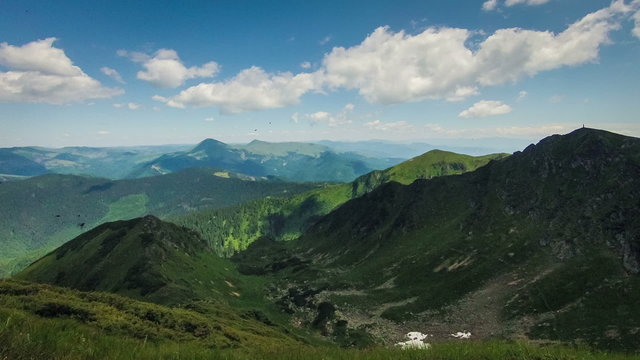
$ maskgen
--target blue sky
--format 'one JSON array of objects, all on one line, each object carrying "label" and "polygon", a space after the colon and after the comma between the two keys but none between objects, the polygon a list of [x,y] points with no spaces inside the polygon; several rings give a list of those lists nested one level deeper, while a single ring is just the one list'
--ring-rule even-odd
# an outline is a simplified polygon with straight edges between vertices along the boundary
[{"label": "blue sky", "polygon": [[587,0],[315,1],[62,1],[0,1],[0,147],[31,145],[52,146],[85,145],[98,146],[193,143],[209,137],[228,142],[246,142],[256,139],[271,141],[354,140],[376,139],[441,142],[502,137],[534,141],[552,133],[565,133],[584,124],[640,137],[640,0],[614,1]]}]

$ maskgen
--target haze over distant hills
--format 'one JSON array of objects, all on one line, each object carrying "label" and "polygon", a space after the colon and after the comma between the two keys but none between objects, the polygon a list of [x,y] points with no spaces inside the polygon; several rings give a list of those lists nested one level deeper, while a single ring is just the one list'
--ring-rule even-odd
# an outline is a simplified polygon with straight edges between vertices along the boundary
[{"label": "haze over distant hills", "polygon": [[[372,170],[384,169],[409,157],[365,155],[357,152],[340,150],[318,144],[290,142],[280,143],[271,143],[257,140],[245,145],[229,145],[213,139],[207,139],[196,145],[173,145],[105,148],[73,147],[54,149],[39,147],[21,147],[0,149],[0,181],[19,180],[23,177],[34,176],[50,173],[84,175],[114,179],[131,178],[159,175],[194,167],[215,167],[252,176],[274,176],[293,181],[351,181],[356,177]],[[419,145],[412,148],[420,149]]]},{"label": "haze over distant hills", "polygon": [[529,145],[529,141],[520,139],[500,138],[484,138],[480,139],[436,139],[412,142],[398,142],[383,140],[353,141],[354,142],[320,140],[316,143],[341,151],[349,151],[375,157],[401,158],[408,159],[418,156],[430,150],[441,150],[470,155],[477,156],[485,155],[493,153],[510,153],[521,149]]},{"label": "haze over distant hills", "polygon": [[188,149],[189,145],[165,145],[161,146],[119,147],[94,148],[90,147],[67,147],[58,149],[39,147],[17,147],[0,149],[0,174],[26,176],[35,176],[49,173],[87,175],[115,179],[124,178],[136,164],[150,160],[168,152],[173,152]]},{"label": "haze over distant hills", "polygon": [[169,173],[186,168],[203,166],[223,168],[232,171],[254,176],[274,176],[293,181],[351,181],[356,177],[376,169],[383,169],[397,163],[403,159],[369,157],[353,152],[341,152],[322,145],[290,142],[286,143],[270,143],[256,140],[246,145],[229,145],[213,139],[206,139],[189,151],[166,154],[156,159],[141,165],[130,173],[128,177],[139,177]]}]

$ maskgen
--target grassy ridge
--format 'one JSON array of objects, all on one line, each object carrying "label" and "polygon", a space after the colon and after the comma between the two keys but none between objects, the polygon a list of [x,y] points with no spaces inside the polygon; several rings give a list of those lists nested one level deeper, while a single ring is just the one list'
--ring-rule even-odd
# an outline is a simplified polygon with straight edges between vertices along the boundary
[{"label": "grassy ridge", "polygon": [[[562,360],[629,360],[639,358],[632,355],[605,353],[558,346],[538,346],[522,342],[515,343],[495,341],[434,344],[430,350],[402,350],[391,348],[374,348],[362,350],[348,350],[325,346],[313,346],[275,341],[265,342],[252,342],[252,347],[239,346],[228,349],[212,347],[208,339],[199,339],[187,333],[183,335],[188,339],[179,340],[168,337],[158,338],[146,336],[128,336],[127,331],[133,330],[126,325],[123,329],[102,328],[99,322],[84,322],[77,318],[67,316],[55,317],[42,317],[29,310],[20,310],[3,302],[0,308],[0,358],[16,360],[50,358],[70,360],[81,359],[215,359],[243,360],[260,359],[296,360],[300,359],[347,360],[385,360],[389,359],[412,360]],[[5,291],[5,285],[0,285],[0,291]],[[126,307],[117,314],[128,311]],[[265,337],[253,336],[251,340]]]},{"label": "grassy ridge", "polygon": [[452,332],[467,329],[481,338],[497,336],[523,336],[588,344],[603,349],[639,351],[638,325],[640,321],[639,242],[640,227],[639,198],[640,140],[596,130],[582,129],[568,135],[548,138],[522,152],[465,174],[417,181],[407,186],[396,183],[387,183],[356,199],[349,201],[318,221],[298,240],[284,244],[260,242],[234,258],[244,272],[268,274],[280,287],[279,297],[284,308],[300,316],[321,302],[332,305],[335,311],[326,328],[331,334],[347,321],[347,327],[366,330],[382,340],[409,327],[420,328],[444,339]]},{"label": "grassy ridge", "polygon": [[[66,348],[72,352],[78,352],[99,358],[101,352],[119,351],[123,353],[138,348],[143,350],[146,343],[153,347],[168,344],[176,348],[195,349],[202,353],[212,349],[237,348],[258,348],[302,344],[302,339],[273,324],[266,324],[247,314],[238,313],[223,302],[212,300],[196,303],[186,308],[174,308],[138,301],[112,294],[93,292],[82,292],[52,286],[4,280],[0,283],[0,343],[5,344],[0,351],[11,351],[20,357],[38,352],[48,358],[55,354],[64,354]],[[96,348],[87,345],[95,342]]]},{"label": "grassy ridge", "polygon": [[459,174],[474,170],[493,160],[503,158],[507,154],[495,154],[477,157],[436,150],[434,150],[385,170],[375,171],[362,176],[348,184],[330,185],[287,198],[270,197],[253,201],[229,208],[206,210],[170,219],[171,221],[194,230],[210,242],[218,254],[229,255],[243,249],[256,240],[265,236],[280,240],[291,240],[296,238],[316,220],[349,200],[362,195],[385,183],[393,181],[408,185],[417,179],[431,178],[439,176]]}]

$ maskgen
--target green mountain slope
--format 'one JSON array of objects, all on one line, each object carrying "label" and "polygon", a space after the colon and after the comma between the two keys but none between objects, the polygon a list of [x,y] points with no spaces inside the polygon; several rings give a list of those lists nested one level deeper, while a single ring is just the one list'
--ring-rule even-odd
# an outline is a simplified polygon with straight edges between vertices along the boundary
[{"label": "green mountain slope", "polygon": [[193,232],[170,223],[163,222],[155,217],[148,216],[131,220],[106,223],[91,230],[68,242],[32,264],[14,277],[18,279],[51,284],[87,291],[104,291],[164,304],[177,304],[211,298],[234,298],[233,291],[243,291],[237,275],[232,272],[233,266],[226,260],[218,257],[211,252],[208,244]]},{"label": "green mountain slope", "polygon": [[290,240],[296,238],[319,217],[328,213],[340,205],[351,199],[359,196],[389,181],[395,181],[408,184],[417,179],[456,174],[474,170],[492,160],[503,158],[507,154],[495,154],[477,157],[434,150],[385,170],[371,172],[358,178],[353,183],[330,185],[287,198],[273,197],[255,200],[232,208],[210,209],[171,219],[171,221],[194,230],[210,242],[218,254],[228,255],[245,248],[252,242],[265,235],[280,240]]},{"label": "green mountain slope", "polygon": [[190,169],[164,176],[115,181],[67,175],[47,175],[26,180],[0,184],[0,262],[0,277],[23,267],[52,249],[88,229],[108,221],[127,219],[150,214],[162,217],[177,215],[206,208],[224,207],[271,195],[285,196],[313,189],[314,184],[296,184],[252,178],[214,169]]},{"label": "green mountain slope", "polygon": [[[13,279],[66,287],[84,291],[107,292],[162,305],[184,307],[195,311],[231,319],[240,317],[272,327],[269,331],[256,330],[256,334],[282,335],[293,330],[286,324],[286,320],[274,305],[266,301],[262,290],[268,285],[263,279],[239,274],[233,263],[214,254],[207,243],[192,231],[160,220],[152,215],[140,218],[103,224],[75,238],[38,260],[16,275]],[[163,315],[151,316],[162,319]]]},{"label": "green mountain slope", "polygon": [[353,153],[336,153],[329,148],[321,145],[301,143],[271,143],[260,141],[254,141],[246,145],[228,145],[213,139],[206,139],[189,151],[177,152],[163,155],[156,159],[143,164],[129,174],[129,177],[140,177],[165,174],[192,167],[216,167],[255,176],[275,176],[294,181],[332,181],[339,182],[350,181],[358,176],[373,170],[387,167],[398,162],[398,160],[367,157]]},{"label": "green mountain slope", "polygon": [[475,359],[508,360],[512,359],[531,360],[547,359],[622,360],[638,359],[636,355],[600,353],[557,346],[538,346],[521,342],[451,342],[434,344],[428,352],[395,348],[343,349],[327,344],[310,343],[282,328],[267,324],[244,314],[239,314],[222,303],[200,303],[184,308],[172,308],[138,301],[112,294],[96,292],[83,292],[53,286],[4,280],[0,282],[0,354],[3,359],[63,359],[67,360],[106,359],[156,360],[161,359],[221,359],[236,360],[259,359],[279,360],[318,359],[352,360],[421,359],[429,358],[446,360]]},{"label": "green mountain slope", "polygon": [[173,308],[135,300],[112,294],[97,292],[84,292],[47,285],[4,280],[0,282],[0,344],[0,355],[8,359],[45,358],[67,359],[142,358],[176,358],[176,354],[191,358],[213,355],[222,349],[230,349],[234,351],[270,349],[286,346],[299,346],[303,344],[303,339],[287,332],[283,327],[267,324],[237,311],[220,301],[197,302],[186,308]]},{"label": "green mountain slope", "polygon": [[[513,155],[465,174],[417,181],[407,186],[391,182],[345,204],[316,222],[299,240],[287,243],[259,242],[234,258],[245,272],[270,274],[281,289],[270,294],[287,310],[303,317],[322,303],[329,314],[323,327],[328,334],[343,326],[365,330],[380,338],[391,339],[411,329],[419,329],[443,340],[456,331],[469,330],[478,338],[513,336],[586,343],[600,348],[636,351],[640,348],[637,332],[640,319],[640,139],[589,129],[581,129],[565,136],[552,136]],[[312,311],[305,320],[311,327],[319,313]]]}]

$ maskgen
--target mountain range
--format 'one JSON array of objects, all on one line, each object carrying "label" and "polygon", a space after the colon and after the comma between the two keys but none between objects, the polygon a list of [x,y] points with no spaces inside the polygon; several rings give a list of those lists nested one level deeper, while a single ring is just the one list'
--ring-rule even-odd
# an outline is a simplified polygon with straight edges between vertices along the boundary
[{"label": "mountain range", "polygon": [[[221,208],[165,217],[176,225],[151,216],[101,224],[40,258],[0,287],[0,314],[10,312],[41,326],[82,326],[130,341],[132,330],[122,324],[108,328],[100,313],[83,301],[94,298],[101,312],[107,299],[120,310],[110,310],[114,320],[124,316],[116,311],[137,314],[132,308],[157,306],[141,325],[166,329],[164,319],[194,319],[177,335],[192,339],[206,317],[221,327],[206,330],[198,347],[242,346],[253,339],[267,354],[279,352],[262,348],[269,340],[294,350],[298,346],[326,346],[326,340],[347,348],[396,343],[409,331],[430,333],[430,342],[448,344],[456,331],[469,331],[477,342],[493,339],[528,339],[539,344],[558,343],[631,353],[640,351],[640,147],[640,139],[584,127],[566,135],[554,135],[513,154],[474,157],[435,150],[382,171],[371,172],[345,184],[299,185],[298,191],[289,191],[288,183],[254,179],[235,181],[283,186],[268,197],[238,200]],[[486,343],[502,358],[582,358],[577,349],[562,356],[549,351],[544,355],[518,355],[528,347]],[[128,181],[168,181],[180,173]],[[490,354],[477,357],[471,347],[461,347],[460,351],[474,358],[493,358]],[[55,293],[56,302],[43,301],[38,294]],[[216,178],[233,177],[222,170],[213,170]],[[374,352],[364,358],[389,358]],[[2,184],[8,186],[42,178]],[[50,284],[45,287],[23,281]],[[238,319],[237,328],[228,319]]]},{"label": "mountain range", "polygon": [[[640,140],[597,130],[579,129],[565,136],[553,136],[501,160],[493,161],[475,171],[463,174],[416,181],[409,186],[391,182],[348,202],[317,221],[298,239],[285,244],[266,239],[255,243],[234,258],[247,273],[265,273],[279,284],[272,294],[289,311],[303,317],[321,302],[333,305],[335,324],[347,321],[350,327],[366,329],[380,338],[392,338],[417,327],[442,340],[457,329],[468,329],[479,338],[525,336],[529,338],[569,342],[585,342],[595,347],[630,351],[640,349],[638,338],[640,279],[640,221]],[[305,296],[303,300],[291,296],[292,290]]]},{"label": "mountain range", "polygon": [[369,156],[355,152],[338,150],[320,144],[290,142],[280,143],[272,143],[256,140],[244,145],[229,145],[213,139],[206,139],[197,145],[173,145],[105,148],[79,147],[68,147],[57,149],[38,147],[17,147],[0,149],[0,182],[8,181],[51,173],[81,175],[113,179],[136,178],[166,174],[177,171],[195,167],[213,167],[257,177],[268,176],[278,177],[291,181],[349,181],[372,170],[386,168],[406,159],[401,157]]},{"label": "mountain range", "polygon": [[253,176],[274,176],[291,181],[332,181],[339,182],[350,181],[358,176],[376,169],[384,169],[401,161],[403,159],[378,158],[365,156],[352,152],[337,152],[328,147],[322,145],[302,143],[271,143],[255,140],[246,145],[229,145],[213,139],[206,139],[191,150],[167,154],[149,162],[142,164],[130,173],[128,177],[141,177],[160,174],[164,174],[192,167],[216,167]]},{"label": "mountain range", "polygon": [[86,230],[108,221],[130,219],[150,213],[160,217],[175,216],[200,209],[226,207],[250,200],[267,196],[294,194],[316,188],[319,184],[309,183],[290,183],[264,178],[256,178],[223,170],[206,168],[193,168],[166,175],[136,179],[112,180],[80,176],[51,174],[0,184],[0,241],[0,277],[22,268],[34,260]]}]

